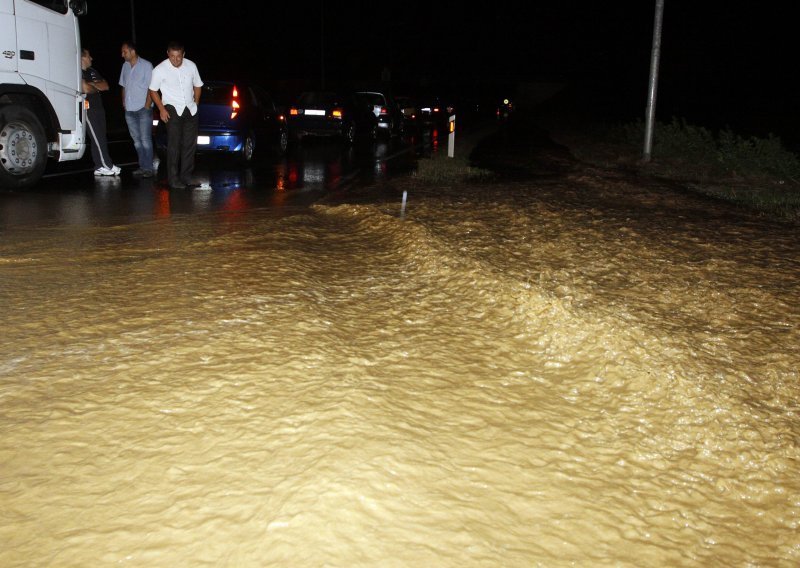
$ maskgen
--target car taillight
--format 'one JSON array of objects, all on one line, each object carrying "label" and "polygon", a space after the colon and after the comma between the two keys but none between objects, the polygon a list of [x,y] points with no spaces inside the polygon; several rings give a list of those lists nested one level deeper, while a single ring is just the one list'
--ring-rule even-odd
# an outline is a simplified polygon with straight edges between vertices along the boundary
[{"label": "car taillight", "polygon": [[440,108],[438,107],[434,107],[433,110],[433,112],[438,112],[436,113],[440,112]]},{"label": "car taillight", "polygon": [[333,118],[336,118],[341,119],[343,115],[343,113],[342,109],[337,108],[332,110],[331,114]]},{"label": "car taillight", "polygon": [[381,115],[385,115],[388,114],[388,109],[385,107],[381,107],[380,112]]},{"label": "car taillight", "polygon": [[285,121],[286,119],[286,117],[282,114],[281,114],[278,116],[278,120],[281,122]]},{"label": "car taillight", "polygon": [[298,114],[298,109],[296,108],[291,108],[289,114],[292,116],[297,116]]},{"label": "car taillight", "polygon": [[234,119],[236,117],[239,111],[240,107],[238,100],[239,95],[238,90],[236,86],[233,86],[231,106],[232,110],[230,119]]}]

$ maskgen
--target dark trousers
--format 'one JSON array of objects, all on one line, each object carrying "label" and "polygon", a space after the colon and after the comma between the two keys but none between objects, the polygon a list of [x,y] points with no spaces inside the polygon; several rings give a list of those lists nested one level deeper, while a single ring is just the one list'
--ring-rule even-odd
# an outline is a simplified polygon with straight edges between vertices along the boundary
[{"label": "dark trousers", "polygon": [[91,144],[91,152],[95,169],[103,167],[110,168],[114,165],[112,161],[108,150],[106,122],[104,107],[100,104],[95,103],[90,106],[87,112],[87,130]]},{"label": "dark trousers", "polygon": [[166,124],[168,137],[167,154],[167,161],[168,181],[169,185],[187,184],[191,182],[191,176],[194,168],[198,129],[198,115],[192,116],[188,108],[185,108],[180,116],[172,105],[164,105],[169,114],[169,119]]}]

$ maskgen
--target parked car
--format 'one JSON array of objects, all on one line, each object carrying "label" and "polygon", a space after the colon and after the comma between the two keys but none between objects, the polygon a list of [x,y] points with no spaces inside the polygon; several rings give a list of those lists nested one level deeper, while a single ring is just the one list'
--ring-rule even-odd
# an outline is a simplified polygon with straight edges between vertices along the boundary
[{"label": "parked car", "polygon": [[416,103],[411,97],[403,95],[397,95],[395,100],[402,114],[404,120],[407,126],[415,125],[418,121],[419,113],[418,105]]},{"label": "parked car", "polygon": [[396,101],[388,94],[376,91],[360,91],[356,93],[359,98],[371,108],[378,121],[378,130],[388,135],[402,135],[405,127],[402,113],[400,108]]},{"label": "parked car", "polygon": [[[206,81],[203,86],[198,111],[198,132],[197,153],[226,154],[236,156],[245,162],[250,162],[259,151],[271,149],[280,154],[285,153],[288,142],[288,131],[286,117],[276,106],[270,94],[259,85],[238,81]],[[167,145],[166,126],[158,121],[156,128],[156,146],[163,154]]]},{"label": "parked car", "polygon": [[432,124],[440,126],[448,122],[449,117],[455,113],[455,106],[441,97],[436,95],[431,95],[421,99],[420,108],[420,120],[425,123]]},{"label": "parked car", "polygon": [[351,144],[358,139],[375,139],[378,129],[378,122],[371,110],[352,93],[340,93],[325,91],[309,91],[301,94],[295,104],[291,105],[288,118],[289,129],[292,138],[299,141],[306,136],[331,136],[338,137]]}]

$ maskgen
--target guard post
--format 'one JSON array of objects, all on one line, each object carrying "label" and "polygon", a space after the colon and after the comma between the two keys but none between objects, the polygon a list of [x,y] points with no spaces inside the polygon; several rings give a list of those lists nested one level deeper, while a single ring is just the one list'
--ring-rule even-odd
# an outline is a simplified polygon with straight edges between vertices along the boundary
[{"label": "guard post", "polygon": [[455,115],[451,115],[449,118],[449,124],[448,147],[448,157],[453,159],[454,155],[454,149],[455,127]]}]

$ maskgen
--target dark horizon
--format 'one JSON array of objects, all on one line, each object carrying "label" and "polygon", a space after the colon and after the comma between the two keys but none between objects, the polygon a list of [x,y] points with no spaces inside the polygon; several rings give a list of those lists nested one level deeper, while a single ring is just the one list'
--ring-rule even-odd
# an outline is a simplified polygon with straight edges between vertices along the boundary
[{"label": "dark horizon", "polygon": [[[167,22],[155,10],[164,4],[150,0],[133,1],[139,54],[156,64],[164,59],[167,41],[179,38],[186,46],[186,56],[197,63],[205,79],[235,78],[259,81],[274,89],[319,88],[324,76],[327,88],[350,82],[379,82],[384,68],[389,67],[393,83],[404,90],[511,91],[519,82],[554,81],[569,85],[581,105],[592,109],[597,115],[623,119],[644,117],[655,2],[627,1],[607,5],[566,0],[553,5],[532,6],[521,3],[464,10],[454,2],[439,2],[432,6],[413,2],[400,7],[372,6],[358,8],[315,2],[303,7],[270,6],[257,2],[241,2],[229,10],[198,10],[195,3],[182,4],[196,16],[177,18],[182,8],[171,6]],[[730,127],[745,134],[765,135],[772,132],[796,144],[798,127],[785,75],[789,50],[788,18],[776,6],[735,6],[719,2],[692,7],[666,0],[657,104],[658,120],[670,120],[673,115],[710,128]],[[130,3],[111,5],[92,0],[80,26],[84,45],[92,50],[97,68],[115,84],[121,63],[119,44],[132,35]]]}]

